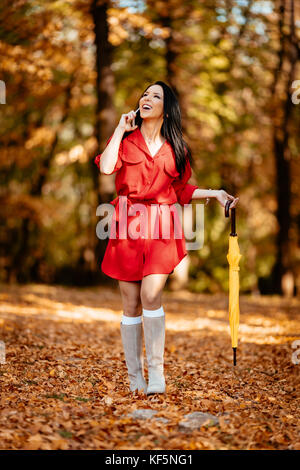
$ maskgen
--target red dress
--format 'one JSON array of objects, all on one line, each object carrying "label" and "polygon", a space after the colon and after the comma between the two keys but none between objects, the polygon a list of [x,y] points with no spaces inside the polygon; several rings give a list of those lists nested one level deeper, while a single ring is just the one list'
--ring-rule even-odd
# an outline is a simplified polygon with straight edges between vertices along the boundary
[{"label": "red dress", "polygon": [[[155,273],[172,273],[174,269],[187,254],[184,236],[176,207],[177,202],[182,205],[190,203],[193,192],[199,187],[187,183],[191,175],[191,168],[188,158],[184,176],[179,180],[179,173],[176,167],[174,151],[170,143],[166,140],[152,158],[140,129],[136,128],[133,132],[125,137],[120,144],[117,163],[111,174],[116,172],[115,184],[118,196],[110,203],[115,206],[108,244],[101,265],[102,271],[110,277],[125,281],[134,281],[141,280],[144,276]],[[95,156],[95,162],[99,168],[100,155]],[[135,238],[129,230],[129,226],[135,230]],[[136,239],[137,229],[139,227],[139,235]],[[127,225],[123,224],[127,215]],[[112,135],[108,140],[106,146],[111,139]],[[138,207],[137,203],[144,205]],[[134,207],[138,213],[134,213]]]}]

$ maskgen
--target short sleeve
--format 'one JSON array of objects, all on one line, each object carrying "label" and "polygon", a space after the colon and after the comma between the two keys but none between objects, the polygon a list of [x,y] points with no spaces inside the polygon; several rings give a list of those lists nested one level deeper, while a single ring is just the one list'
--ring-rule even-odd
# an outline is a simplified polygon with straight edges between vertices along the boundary
[{"label": "short sleeve", "polygon": [[[121,157],[123,150],[123,142],[121,141],[119,148],[118,157],[115,167],[111,173],[105,173],[108,174],[112,174],[118,171],[121,167],[123,163]],[[94,162],[98,167],[100,171],[100,159],[102,155],[102,153],[95,157]],[[113,135],[107,140],[105,149],[106,148],[113,136]]]},{"label": "short sleeve", "polygon": [[187,163],[185,169],[185,171],[181,178],[178,176],[172,183],[172,185],[176,193],[178,202],[182,205],[191,203],[193,193],[197,188],[198,190],[198,186],[186,183],[190,178],[192,174],[190,163],[188,159],[187,158]]}]

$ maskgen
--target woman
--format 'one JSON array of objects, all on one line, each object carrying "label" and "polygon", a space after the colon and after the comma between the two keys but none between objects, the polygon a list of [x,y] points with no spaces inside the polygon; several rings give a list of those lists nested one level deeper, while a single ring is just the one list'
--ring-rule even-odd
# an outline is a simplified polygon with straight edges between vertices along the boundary
[{"label": "woman", "polygon": [[[204,198],[216,198],[223,207],[228,199],[232,200],[231,209],[237,204],[239,198],[235,198],[222,190],[204,190],[187,183],[191,175],[191,152],[182,137],[180,108],[177,99],[170,87],[161,81],[157,81],[145,90],[138,102],[139,114],[133,111],[122,115],[119,123],[109,140],[103,153],[96,156],[95,161],[101,173],[108,174],[116,173],[115,183],[118,196],[111,202],[115,206],[114,221],[119,230],[111,234],[101,266],[104,273],[113,278],[118,279],[123,303],[123,313],[121,325],[121,334],[130,383],[130,391],[143,391],[148,394],[165,392],[164,363],[165,328],[165,316],[161,300],[162,292],[169,274],[187,253],[183,233],[180,238],[174,236],[178,224],[178,212],[170,210],[167,221],[162,217],[165,209],[172,208],[177,201],[182,205]],[[120,211],[121,197],[125,202],[125,213],[127,221],[136,228],[137,218],[140,223],[138,232],[133,233],[128,227],[124,228]],[[145,346],[148,366],[148,386],[144,377],[142,337],[142,315],[143,317]],[[145,228],[145,219],[156,223],[156,236],[149,230],[150,224]],[[161,237],[165,225],[169,225],[169,237]],[[133,209],[137,203],[141,216],[137,217]],[[155,204],[156,214],[150,211],[151,205]]]}]

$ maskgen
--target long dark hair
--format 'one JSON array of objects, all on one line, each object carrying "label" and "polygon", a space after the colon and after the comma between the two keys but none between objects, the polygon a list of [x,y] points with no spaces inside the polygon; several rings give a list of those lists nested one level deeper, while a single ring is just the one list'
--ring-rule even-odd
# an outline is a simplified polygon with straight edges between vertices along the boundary
[{"label": "long dark hair", "polygon": [[[159,85],[163,88],[164,94],[164,100],[163,123],[161,129],[161,134],[171,145],[174,151],[177,170],[181,178],[183,174],[187,163],[186,158],[188,158],[192,167],[193,161],[191,151],[188,145],[183,138],[182,132],[181,113],[179,103],[175,94],[171,88],[164,81],[157,81],[154,83],[149,85],[143,92],[141,96],[153,85]],[[134,122],[138,125],[139,129],[143,121],[138,111]],[[128,131],[123,136],[123,138],[130,134],[133,131]],[[140,98],[136,105],[136,110],[139,106]],[[187,157],[185,155],[185,150],[186,148]]]}]

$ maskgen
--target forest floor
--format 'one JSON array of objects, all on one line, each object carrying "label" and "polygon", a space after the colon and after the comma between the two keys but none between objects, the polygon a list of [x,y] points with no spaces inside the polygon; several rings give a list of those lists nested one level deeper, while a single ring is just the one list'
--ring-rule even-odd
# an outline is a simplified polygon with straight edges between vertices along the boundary
[{"label": "forest floor", "polygon": [[[239,342],[236,367],[232,367],[232,353],[228,322],[228,299],[226,295],[212,295],[194,294],[187,291],[163,292],[163,303],[166,314],[165,372],[167,388],[166,395],[133,395],[129,392],[126,368],[120,334],[120,323],[122,304],[119,290],[105,287],[85,289],[41,285],[11,286],[2,285],[0,289],[0,340],[5,343],[6,358],[0,366],[0,449],[185,449],[300,449],[299,411],[300,343],[300,299],[284,299],[279,297],[241,296]],[[218,418],[217,425],[209,422],[194,430],[183,429],[180,425],[185,415],[196,411],[210,413]],[[156,409],[158,419],[139,419],[128,417],[129,413],[139,409]]]}]

